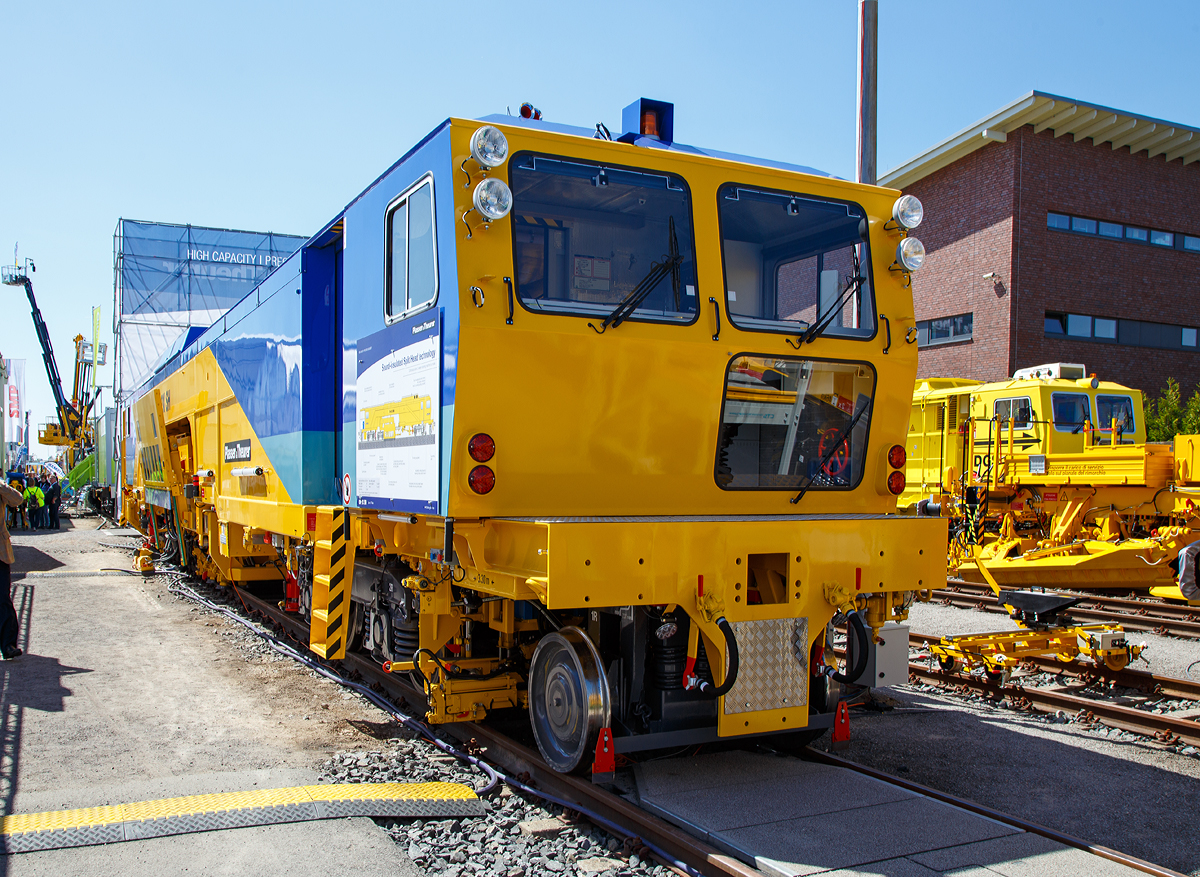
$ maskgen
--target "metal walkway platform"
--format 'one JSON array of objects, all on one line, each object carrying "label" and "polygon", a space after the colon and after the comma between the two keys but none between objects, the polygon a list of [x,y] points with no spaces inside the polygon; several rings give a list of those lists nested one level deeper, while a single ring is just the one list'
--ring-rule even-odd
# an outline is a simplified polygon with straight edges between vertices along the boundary
[{"label": "metal walkway platform", "polygon": [[817,874],[934,877],[945,874],[1062,875],[1087,874],[1093,877],[1141,875],[1140,871],[845,768],[787,757],[743,752],[727,752],[637,765],[636,773],[642,806],[773,877]]},{"label": "metal walkway platform", "polygon": [[421,817],[463,817],[483,815],[482,803],[471,788],[454,782],[315,785],[187,796],[119,805],[12,815],[0,818],[0,846],[6,854],[67,848],[217,830],[357,816],[406,818]]}]

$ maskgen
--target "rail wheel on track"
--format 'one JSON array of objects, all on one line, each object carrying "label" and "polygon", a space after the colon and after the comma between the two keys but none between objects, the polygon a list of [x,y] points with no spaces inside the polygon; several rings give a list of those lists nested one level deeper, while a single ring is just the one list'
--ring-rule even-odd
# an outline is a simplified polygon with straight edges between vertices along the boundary
[{"label": "rail wheel on track", "polygon": [[550,766],[563,773],[576,770],[594,750],[601,729],[609,725],[611,709],[609,690],[599,653],[588,637],[578,628],[566,627],[542,638],[533,654],[528,684],[528,702],[532,729],[540,752]]}]

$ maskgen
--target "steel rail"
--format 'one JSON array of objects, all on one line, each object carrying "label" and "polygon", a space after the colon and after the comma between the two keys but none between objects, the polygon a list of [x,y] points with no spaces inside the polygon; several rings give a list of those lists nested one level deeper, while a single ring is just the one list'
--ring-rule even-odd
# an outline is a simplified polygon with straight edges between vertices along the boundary
[{"label": "steel rail", "polygon": [[809,747],[804,757],[831,765],[851,770],[904,789],[963,809],[1030,833],[1038,835],[1158,877],[1186,877],[1181,873],[1031,821],[1016,817],[970,800],[948,793],[853,762],[841,757]]},{"label": "steel rail", "polygon": [[910,679],[952,688],[969,689],[1001,699],[1007,697],[1018,709],[1039,709],[1046,712],[1062,710],[1105,725],[1156,739],[1166,743],[1183,742],[1193,746],[1200,746],[1200,721],[1173,717],[1168,714],[1156,714],[1049,689],[1033,687],[1027,688],[1017,683],[1002,685],[992,683],[978,677],[959,675],[932,669],[918,662],[909,662]]},{"label": "steel rail", "polygon": [[[731,877],[761,877],[760,872],[673,825],[582,777],[558,773],[548,766],[539,754],[484,724],[468,723],[448,723],[436,727],[464,744],[481,746],[485,758],[513,776],[527,775],[523,782],[577,806],[581,810],[590,811],[627,831],[629,835],[646,841],[704,874]],[[391,696],[424,703],[426,694],[397,675],[385,673],[381,667],[363,656],[348,653],[341,663],[378,685]],[[239,589],[237,593],[246,604],[307,644],[308,627],[301,619]]]},{"label": "steel rail", "polygon": [[[1064,662],[1052,657],[1022,657],[1021,666],[1041,672],[1066,675],[1086,679],[1100,679],[1128,688],[1132,688],[1151,694],[1159,694],[1170,697],[1200,701],[1200,682],[1174,677],[1159,675],[1126,667],[1120,670],[1113,670],[1107,667],[1088,663]],[[910,644],[925,646],[940,642],[941,637],[917,633],[910,633]]]},{"label": "steel rail", "polygon": [[[1116,611],[1110,611],[1106,608],[1091,608],[1081,604],[1066,609],[1063,614],[1079,621],[1121,623],[1126,629],[1161,635],[1172,635],[1190,638],[1200,638],[1200,621],[1192,621],[1148,612],[1144,616]],[[996,613],[1004,613],[1004,608],[985,585],[978,591],[957,591],[941,589],[931,592],[935,600],[961,607]],[[1101,605],[1106,606],[1110,601],[1104,601]]]},{"label": "steel rail", "polygon": [[[760,872],[669,823],[585,779],[553,771],[536,753],[485,725],[472,723],[450,723],[439,727],[462,743],[482,744],[483,756],[510,774],[528,776],[527,784],[544,790],[558,798],[572,802],[627,830],[631,836],[645,839],[704,874],[738,877],[762,877]],[[807,747],[803,756],[856,771],[894,785],[1133,868],[1156,877],[1186,877],[1180,873],[992,808]],[[425,693],[360,655],[349,654],[343,662],[394,694],[424,700]],[[239,590],[241,600],[295,636],[307,637],[307,624],[273,605]],[[957,678],[938,673],[938,679],[954,682]],[[912,663],[909,670],[928,670]],[[992,689],[998,688],[982,682],[981,687]]]},{"label": "steel rail", "polygon": [[[1148,615],[1167,618],[1174,618],[1185,621],[1200,621],[1200,607],[1177,603],[1171,603],[1156,599],[1140,598],[1129,596],[1124,597],[1095,590],[1084,591],[1076,589],[1064,588],[1060,589],[1054,588],[1053,592],[1067,595],[1084,597],[1098,608],[1103,607],[1111,607],[1121,610],[1127,610],[1133,614]],[[983,583],[953,578],[947,578],[948,589],[959,591],[966,589],[972,592],[991,594],[991,588]]]}]

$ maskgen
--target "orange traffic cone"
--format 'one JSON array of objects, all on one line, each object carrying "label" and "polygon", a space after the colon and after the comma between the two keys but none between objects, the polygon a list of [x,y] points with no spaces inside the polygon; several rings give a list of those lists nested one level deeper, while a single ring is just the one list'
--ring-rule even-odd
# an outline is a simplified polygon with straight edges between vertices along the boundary
[{"label": "orange traffic cone", "polygon": [[847,704],[843,701],[838,703],[832,735],[832,749],[837,750],[843,750],[849,748],[850,736],[848,709]]}]

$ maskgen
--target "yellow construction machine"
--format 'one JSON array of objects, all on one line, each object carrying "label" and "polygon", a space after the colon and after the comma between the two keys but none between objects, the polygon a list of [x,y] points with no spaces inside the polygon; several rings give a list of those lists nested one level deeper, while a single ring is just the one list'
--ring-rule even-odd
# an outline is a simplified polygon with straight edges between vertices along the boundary
[{"label": "yellow construction machine", "polygon": [[1181,550],[1200,536],[1200,436],[1178,435],[1171,444],[1147,442],[1142,392],[1087,374],[1083,365],[1057,363],[1019,371],[1011,381],[988,383],[951,378],[918,380],[914,394],[909,431],[905,492],[898,498],[902,511],[949,518],[948,574],[979,582],[985,569],[1003,587],[1138,589],[1164,598],[1182,600],[1172,567]]}]

